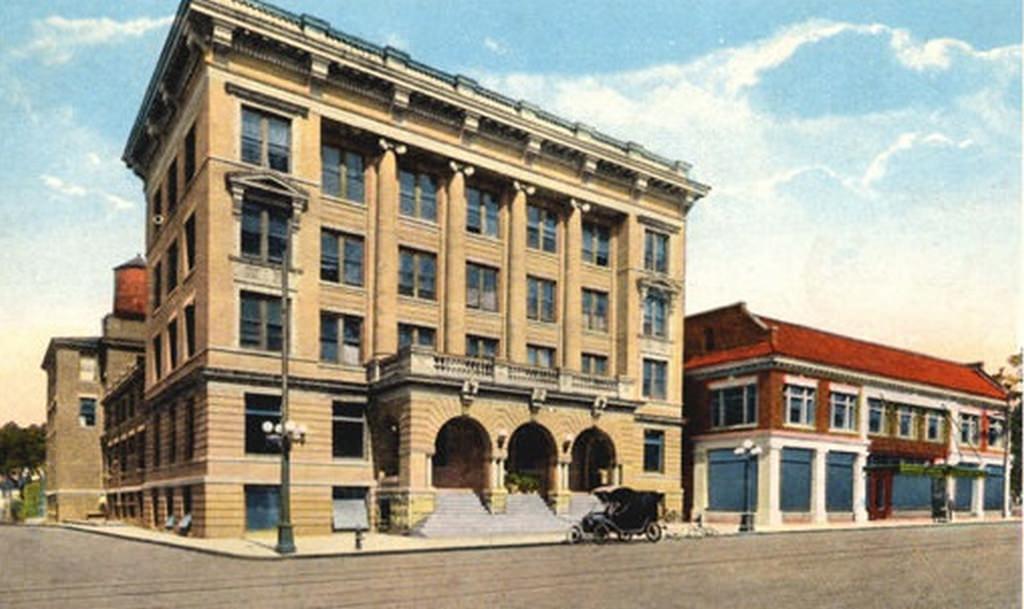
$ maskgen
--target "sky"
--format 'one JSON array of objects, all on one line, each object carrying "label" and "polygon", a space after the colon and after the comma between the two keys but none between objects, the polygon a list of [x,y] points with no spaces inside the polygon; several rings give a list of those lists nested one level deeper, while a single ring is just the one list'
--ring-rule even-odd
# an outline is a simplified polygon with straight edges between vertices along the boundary
[{"label": "sky", "polygon": [[[878,1],[580,1],[277,1],[279,7],[327,19],[334,27],[376,43],[392,45],[441,70],[469,75],[485,85],[694,166],[693,175],[714,190],[693,209],[688,223],[686,309],[691,313],[744,300],[752,311],[964,362],[983,361],[994,372],[1021,343],[1021,144],[1021,6],[1016,0]],[[172,0],[6,0],[0,4],[0,129],[9,148],[0,165],[0,253],[0,421],[37,422],[45,419],[45,374],[39,367],[50,336],[99,334],[101,317],[112,308],[112,267],[143,251],[144,212],[141,185],[119,158],[178,3]]]}]

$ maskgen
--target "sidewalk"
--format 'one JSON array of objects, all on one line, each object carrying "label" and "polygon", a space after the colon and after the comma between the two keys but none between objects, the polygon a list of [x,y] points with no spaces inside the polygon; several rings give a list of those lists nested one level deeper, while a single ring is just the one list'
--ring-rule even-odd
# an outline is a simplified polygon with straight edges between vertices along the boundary
[{"label": "sidewalk", "polygon": [[[83,532],[243,559],[267,560],[366,555],[398,554],[437,551],[453,551],[496,548],[530,547],[566,543],[566,536],[560,533],[499,535],[482,537],[437,538],[432,539],[376,533],[365,533],[361,551],[355,549],[355,533],[337,533],[325,536],[306,536],[296,538],[296,551],[294,555],[280,556],[274,550],[276,531],[252,532],[244,538],[229,538],[207,539],[186,537],[115,522],[82,522],[50,525]],[[774,534],[937,526],[967,526],[1022,521],[1018,516],[1007,519],[979,519],[961,520],[950,523],[935,523],[929,519],[915,519],[819,524],[804,523],[758,528],[755,534]],[[690,523],[673,523],[665,526],[666,538],[672,540],[686,539]],[[738,535],[736,524],[710,525],[722,536]]]}]

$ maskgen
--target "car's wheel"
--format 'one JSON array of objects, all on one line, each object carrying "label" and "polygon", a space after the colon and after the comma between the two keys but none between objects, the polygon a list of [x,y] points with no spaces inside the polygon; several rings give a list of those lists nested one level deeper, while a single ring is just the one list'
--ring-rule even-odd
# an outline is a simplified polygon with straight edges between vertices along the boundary
[{"label": "car's wheel", "polygon": [[567,540],[569,544],[576,544],[582,542],[584,538],[583,532],[580,526],[576,525],[573,525],[568,532],[567,536]]},{"label": "car's wheel", "polygon": [[606,525],[600,524],[595,529],[593,534],[595,542],[599,544],[603,544],[607,542],[610,532]]},{"label": "car's wheel", "polygon": [[649,523],[644,532],[646,539],[651,542],[655,543],[661,540],[663,535],[662,527],[656,522]]},{"label": "car's wheel", "polygon": [[617,537],[620,541],[624,541],[626,542],[630,541],[633,535],[631,532],[625,531],[617,532]]}]

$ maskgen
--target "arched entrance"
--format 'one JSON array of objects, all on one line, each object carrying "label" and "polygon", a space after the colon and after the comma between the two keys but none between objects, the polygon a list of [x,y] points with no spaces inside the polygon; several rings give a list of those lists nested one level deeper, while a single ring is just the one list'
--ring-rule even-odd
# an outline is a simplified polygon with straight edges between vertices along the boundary
[{"label": "arched entrance", "polygon": [[435,441],[435,451],[432,461],[432,479],[434,488],[469,488],[479,493],[483,492],[488,486],[488,467],[491,455],[490,442],[486,432],[478,422],[466,416],[461,416],[449,420],[439,431]]},{"label": "arched entrance", "polygon": [[508,458],[506,462],[506,484],[519,480],[519,490],[528,492],[534,489],[545,498],[553,488],[555,469],[557,465],[557,455],[554,441],[550,433],[542,426],[536,423],[528,423],[517,428],[510,438],[508,448]]},{"label": "arched entrance", "polygon": [[577,492],[588,492],[595,488],[612,482],[612,473],[615,466],[615,450],[611,438],[604,432],[592,426],[577,436],[572,448],[572,462],[570,468],[570,490]]}]

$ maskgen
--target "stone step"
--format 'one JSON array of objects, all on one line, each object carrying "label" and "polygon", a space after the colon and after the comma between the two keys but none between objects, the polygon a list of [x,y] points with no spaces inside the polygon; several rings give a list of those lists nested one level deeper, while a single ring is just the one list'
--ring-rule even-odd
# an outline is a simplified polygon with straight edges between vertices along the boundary
[{"label": "stone step", "polygon": [[508,497],[505,513],[492,514],[487,511],[473,492],[454,492],[446,490],[437,494],[434,513],[412,531],[412,535],[426,537],[480,536],[550,532],[562,532],[568,529],[568,522],[554,515],[540,495],[515,494]]}]

